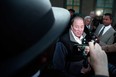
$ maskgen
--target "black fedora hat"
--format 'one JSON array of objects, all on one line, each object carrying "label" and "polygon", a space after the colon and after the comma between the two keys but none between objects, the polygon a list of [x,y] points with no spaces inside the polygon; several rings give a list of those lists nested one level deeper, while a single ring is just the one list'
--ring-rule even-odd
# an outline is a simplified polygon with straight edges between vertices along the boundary
[{"label": "black fedora hat", "polygon": [[58,38],[66,27],[69,21],[70,17],[70,16],[69,12],[65,9],[56,7],[52,7],[50,1],[48,0],[2,0],[0,2],[2,17],[1,15],[2,20],[1,20],[2,36],[2,45],[0,57],[1,56],[0,62],[1,60],[0,69],[0,75],[3,76],[11,76],[25,66],[26,66],[31,62],[47,48],[52,42]]}]

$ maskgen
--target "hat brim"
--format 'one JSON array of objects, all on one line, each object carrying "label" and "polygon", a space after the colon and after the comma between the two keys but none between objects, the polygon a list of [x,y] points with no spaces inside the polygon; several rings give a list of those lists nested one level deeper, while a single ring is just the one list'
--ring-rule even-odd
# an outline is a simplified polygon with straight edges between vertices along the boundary
[{"label": "hat brim", "polygon": [[62,8],[52,7],[53,12],[55,20],[53,25],[51,29],[43,36],[44,37],[40,39],[42,40],[40,40],[34,45],[30,48],[17,56],[10,58],[3,63],[1,64],[3,64],[1,70],[2,68],[1,77],[2,75],[4,76],[8,76],[12,75],[16,72],[23,68],[23,67],[28,66],[28,64],[34,60],[37,56],[45,52],[43,51],[56,40],[62,33],[66,27],[70,19],[70,12],[69,14],[68,10]]}]

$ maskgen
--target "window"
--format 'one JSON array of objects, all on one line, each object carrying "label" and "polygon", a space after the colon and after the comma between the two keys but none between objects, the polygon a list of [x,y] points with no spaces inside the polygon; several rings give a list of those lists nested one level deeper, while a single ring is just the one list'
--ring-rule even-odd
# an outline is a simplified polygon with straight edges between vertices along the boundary
[{"label": "window", "polygon": [[68,9],[74,9],[75,11],[75,12],[79,13],[80,5],[80,0],[67,0],[66,7]]},{"label": "window", "polygon": [[113,0],[97,0],[96,9],[96,14],[97,12],[100,13],[102,15],[105,13],[112,13],[113,4]]}]

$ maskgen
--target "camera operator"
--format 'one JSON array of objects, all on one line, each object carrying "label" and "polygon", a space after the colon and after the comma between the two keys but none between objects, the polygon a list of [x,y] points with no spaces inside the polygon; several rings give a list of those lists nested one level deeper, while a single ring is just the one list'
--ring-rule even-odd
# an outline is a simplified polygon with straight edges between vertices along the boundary
[{"label": "camera operator", "polygon": [[[53,58],[53,69],[60,71],[66,76],[70,77],[74,76],[72,77],[80,77],[86,75],[86,76],[90,74],[87,72],[91,70],[91,69],[89,65],[87,64],[86,63],[84,67],[84,61],[83,50],[78,49],[78,45],[83,44],[84,44],[86,43],[82,41],[85,40],[86,36],[86,34],[84,32],[84,21],[82,17],[76,16],[78,17],[73,18],[71,22],[72,22],[71,27],[69,30],[69,32],[63,35],[56,44],[56,46]],[[74,45],[77,44],[77,48],[75,51]]]},{"label": "camera operator", "polygon": [[102,50],[101,46],[97,43],[96,42],[94,46],[94,42],[92,41],[93,42],[89,42],[90,54],[89,60],[90,58],[89,62],[94,70],[96,77],[109,77],[108,66],[108,62],[106,53]]},{"label": "camera operator", "polygon": [[[115,66],[116,63],[115,62],[115,59],[111,59],[111,58],[109,59],[109,54],[106,55],[108,56],[108,65],[107,65],[107,68],[108,68],[109,74],[110,77],[115,77],[116,76],[116,66]],[[116,43],[113,44],[111,45],[107,45],[107,46],[101,46],[100,49],[98,49],[99,51],[98,52],[102,49],[103,51],[105,51],[106,53],[109,53],[109,52],[114,52],[113,54],[115,55],[115,52],[116,51],[115,48],[116,48]],[[87,47],[85,47],[85,49],[88,49],[87,53],[89,53],[90,51],[92,52],[90,48],[90,44],[89,44],[89,47],[87,46]],[[91,55],[89,54],[90,55],[90,57],[96,54],[96,56],[95,57],[99,55],[97,55],[97,53],[95,52],[96,53]],[[114,61],[112,64],[111,60]],[[114,58],[113,55],[110,56]],[[94,67],[92,66],[94,70],[95,71]],[[98,56],[98,59],[100,60]],[[89,62],[92,60],[89,60]],[[109,49],[111,49],[110,51]],[[99,47],[96,47],[99,48]],[[90,63],[91,66],[91,63]],[[111,49],[112,48],[112,49]],[[97,50],[96,51],[97,51]],[[89,51],[89,52],[88,51]],[[97,59],[96,59],[97,60]],[[101,61],[102,62],[102,61]]]}]

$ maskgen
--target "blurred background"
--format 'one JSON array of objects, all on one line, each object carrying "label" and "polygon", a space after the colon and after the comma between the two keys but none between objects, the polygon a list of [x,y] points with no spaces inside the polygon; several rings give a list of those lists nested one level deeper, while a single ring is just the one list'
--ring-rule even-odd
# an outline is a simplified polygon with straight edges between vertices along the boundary
[{"label": "blurred background", "polygon": [[116,7],[116,0],[50,0],[52,4],[52,6],[62,7],[68,9],[74,9],[75,11],[75,13],[77,13],[83,16],[84,17],[88,15],[89,15],[90,11],[95,11],[96,15],[100,17],[101,16],[106,13],[111,13],[113,16],[113,25],[115,25],[116,23],[116,9],[115,11]]}]

